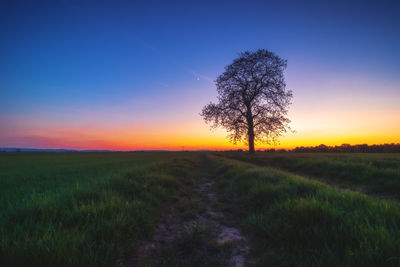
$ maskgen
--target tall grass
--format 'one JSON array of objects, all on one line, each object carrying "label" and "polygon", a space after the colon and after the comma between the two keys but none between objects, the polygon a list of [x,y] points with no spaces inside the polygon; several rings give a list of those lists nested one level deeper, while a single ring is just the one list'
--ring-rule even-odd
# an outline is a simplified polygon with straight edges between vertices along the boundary
[{"label": "tall grass", "polygon": [[357,187],[367,192],[385,195],[389,194],[395,197],[400,197],[400,154],[361,154],[311,153],[259,153],[253,156],[242,153],[225,154],[225,156],[265,166],[275,167],[320,179],[330,181],[346,187]]},{"label": "tall grass", "polygon": [[270,168],[260,167],[250,164],[220,157],[210,157],[210,164],[212,164],[219,188],[223,194],[226,202],[232,211],[243,218],[243,226],[252,237],[253,243],[258,260],[257,264],[261,266],[271,265],[276,266],[400,266],[400,205],[396,202],[378,200],[361,193],[348,191],[344,192],[322,183]]},{"label": "tall grass", "polygon": [[[192,153],[0,153],[0,266],[113,266],[123,253],[135,248],[140,240],[151,234],[164,203],[177,198],[176,191],[194,184],[186,178],[191,176],[193,170],[202,166],[216,179],[216,183],[227,207],[240,218],[253,243],[255,264],[261,266],[400,266],[400,206],[399,202],[379,200],[358,192],[342,191],[323,183],[268,167],[257,166],[243,161],[253,162],[263,165],[283,164],[286,160],[270,158],[263,154],[252,157],[240,154],[222,154],[218,157],[208,152],[208,164],[199,166],[200,154]],[[311,154],[293,156],[293,165],[302,160],[309,163],[301,172],[311,172],[313,167],[317,177],[328,176],[338,170],[334,168],[325,170],[326,164],[340,164],[342,171],[352,164],[360,164],[381,170],[398,169],[396,158],[353,155],[346,158],[326,156],[316,159]],[[361,185],[368,184],[367,174],[358,180]],[[343,180],[357,181],[354,174]],[[192,241],[183,240],[177,247]],[[215,257],[213,250],[207,251],[211,257]],[[394,175],[384,179],[394,181]],[[227,157],[241,157],[239,161]]]},{"label": "tall grass", "polygon": [[184,159],[178,154],[152,153],[27,153],[1,154],[0,165],[0,266],[107,266],[114,265],[123,252],[135,246],[137,242],[151,232],[163,203],[173,196],[176,188],[181,184],[192,167],[192,160],[188,156]]}]

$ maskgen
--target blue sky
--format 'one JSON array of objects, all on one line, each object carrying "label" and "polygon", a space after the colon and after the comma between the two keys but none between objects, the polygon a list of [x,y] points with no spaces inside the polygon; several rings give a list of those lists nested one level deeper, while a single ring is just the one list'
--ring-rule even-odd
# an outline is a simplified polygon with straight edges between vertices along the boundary
[{"label": "blue sky", "polygon": [[[400,4],[393,1],[165,1],[2,1],[0,5],[0,59],[0,121],[2,125],[0,137],[4,145],[28,145],[9,136],[26,136],[34,133],[51,138],[53,129],[78,127],[77,131],[82,133],[95,122],[100,127],[134,127],[141,123],[162,123],[173,125],[189,121],[202,122],[198,115],[203,105],[214,100],[216,95],[213,81],[240,52],[265,48],[288,60],[286,76],[288,87],[294,91],[294,118],[300,117],[298,124],[305,121],[303,114],[314,112],[312,107],[332,113],[336,110],[348,109],[352,104],[364,109],[372,105],[377,109],[391,107],[391,117],[400,104],[399,82],[400,78],[400,42],[399,25]],[[350,103],[341,100],[340,96],[350,97]],[[354,99],[362,99],[361,103],[354,103]],[[197,128],[208,129],[205,124]]]}]

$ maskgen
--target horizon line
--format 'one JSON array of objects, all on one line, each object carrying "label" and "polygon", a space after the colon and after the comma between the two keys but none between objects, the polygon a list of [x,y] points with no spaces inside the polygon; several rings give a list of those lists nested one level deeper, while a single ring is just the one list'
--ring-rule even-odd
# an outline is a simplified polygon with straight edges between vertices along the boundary
[{"label": "horizon line", "polygon": [[[125,150],[103,149],[90,149],[68,148],[42,148],[20,147],[0,147],[0,152],[10,152],[4,150],[33,150],[25,152],[44,151],[50,151],[81,152],[186,152],[193,151],[191,152],[211,151],[215,152],[228,151],[248,151],[248,149],[241,148],[221,149],[160,149],[141,149]],[[282,151],[291,151],[297,148],[312,148],[320,146],[335,147],[339,147],[344,145],[357,146],[365,145],[370,146],[400,145],[400,143],[395,143],[391,143],[369,144],[364,143],[356,144],[352,145],[347,143],[343,143],[339,145],[326,145],[322,143],[318,145],[312,146],[296,146],[289,148],[285,148],[281,147],[277,148],[272,147],[268,148],[264,148],[256,149],[256,151],[265,151],[269,150]]]}]

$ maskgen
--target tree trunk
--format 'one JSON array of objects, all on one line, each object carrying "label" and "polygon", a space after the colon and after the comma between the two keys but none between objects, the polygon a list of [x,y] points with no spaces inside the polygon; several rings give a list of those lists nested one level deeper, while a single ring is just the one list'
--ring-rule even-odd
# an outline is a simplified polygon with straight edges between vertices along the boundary
[{"label": "tree trunk", "polygon": [[252,126],[250,129],[249,127],[248,136],[249,152],[251,154],[255,153],[254,142],[254,132]]},{"label": "tree trunk", "polygon": [[247,115],[248,131],[248,135],[249,153],[251,154],[255,153],[254,142],[255,137],[254,134],[254,129],[253,118],[250,107],[249,109],[248,107]]}]

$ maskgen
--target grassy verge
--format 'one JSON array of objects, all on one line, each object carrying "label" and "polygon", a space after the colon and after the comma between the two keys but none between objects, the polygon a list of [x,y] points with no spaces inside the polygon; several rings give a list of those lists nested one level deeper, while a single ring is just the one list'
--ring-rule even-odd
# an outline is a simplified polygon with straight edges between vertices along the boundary
[{"label": "grassy verge", "polygon": [[400,205],[396,202],[379,200],[357,192],[344,192],[324,184],[270,168],[260,167],[235,160],[212,156],[209,160],[213,162],[214,174],[218,182],[218,186],[225,198],[227,205],[234,213],[243,218],[243,226],[253,238],[254,256],[257,260],[256,265],[263,266],[267,265],[278,266],[400,266]]},{"label": "grassy verge", "polygon": [[113,266],[124,251],[151,232],[164,202],[172,198],[176,191],[192,168],[192,161],[188,155],[183,158],[180,154],[160,153],[30,153],[1,154],[0,173],[0,266]]},{"label": "grassy verge", "polygon": [[243,153],[227,153],[222,155],[232,158],[261,165],[274,167],[309,176],[313,178],[330,181],[343,187],[350,187],[374,194],[387,195],[398,198],[400,190],[400,154],[365,154],[308,153],[259,153],[255,155],[250,155]]}]

